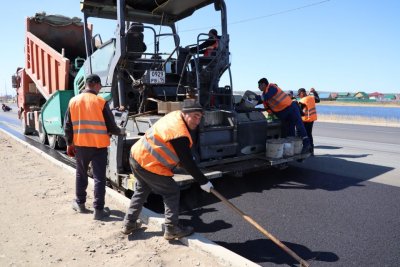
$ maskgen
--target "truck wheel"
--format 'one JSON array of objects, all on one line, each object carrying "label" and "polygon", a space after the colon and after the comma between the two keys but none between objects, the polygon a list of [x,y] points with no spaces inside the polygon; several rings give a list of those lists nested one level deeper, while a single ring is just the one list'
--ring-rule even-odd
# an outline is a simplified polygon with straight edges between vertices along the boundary
[{"label": "truck wheel", "polygon": [[48,144],[48,140],[47,135],[41,124],[40,127],[38,134],[40,143],[43,144]]},{"label": "truck wheel", "polygon": [[21,130],[24,135],[30,135],[34,132],[32,128],[27,125],[26,124],[25,120],[22,115],[21,124],[21,129],[23,130]]},{"label": "truck wheel", "polygon": [[50,148],[55,149],[58,147],[57,144],[57,136],[55,135],[47,135],[47,137],[49,145]]}]

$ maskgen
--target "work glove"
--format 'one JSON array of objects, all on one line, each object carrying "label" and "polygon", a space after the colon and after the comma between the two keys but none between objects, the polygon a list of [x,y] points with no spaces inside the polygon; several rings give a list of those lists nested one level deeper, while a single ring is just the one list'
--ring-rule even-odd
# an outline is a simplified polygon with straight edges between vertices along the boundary
[{"label": "work glove", "polygon": [[212,183],[208,181],[206,184],[202,185],[200,185],[201,189],[208,193],[212,192],[211,191],[211,187],[212,189],[213,187]]},{"label": "work glove", "polygon": [[67,147],[67,155],[71,157],[75,157],[76,151],[75,147],[73,146],[75,145],[70,145],[68,146]]}]

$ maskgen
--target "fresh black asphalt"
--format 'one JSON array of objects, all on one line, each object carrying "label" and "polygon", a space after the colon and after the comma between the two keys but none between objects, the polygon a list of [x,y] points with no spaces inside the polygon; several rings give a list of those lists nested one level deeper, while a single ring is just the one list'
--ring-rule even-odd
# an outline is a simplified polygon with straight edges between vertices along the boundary
[{"label": "fresh black asphalt", "polygon": [[[311,262],[313,266],[400,266],[400,188],[350,178],[311,171],[293,167],[284,171],[272,170],[247,175],[241,178],[227,177],[214,181],[215,188],[235,205],[252,218],[302,258]],[[296,265],[295,261],[230,208],[212,195],[202,191],[195,185],[181,193],[182,211],[181,219],[184,224],[189,224],[195,227],[196,232],[202,233],[205,237],[263,266]]]}]

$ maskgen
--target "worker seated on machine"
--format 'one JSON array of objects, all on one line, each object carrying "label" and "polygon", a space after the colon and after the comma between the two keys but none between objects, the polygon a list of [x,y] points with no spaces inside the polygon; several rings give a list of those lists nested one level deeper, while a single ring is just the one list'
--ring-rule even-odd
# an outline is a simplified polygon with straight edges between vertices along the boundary
[{"label": "worker seated on machine", "polygon": [[[193,47],[190,48],[190,53],[193,54],[204,55],[198,57],[198,62],[200,66],[200,70],[206,68],[213,60],[213,59],[216,55],[219,44],[220,36],[218,36],[217,31],[218,30],[212,29],[211,29],[208,34],[208,39],[204,41],[204,42],[197,46]],[[193,70],[195,67],[194,60],[191,60],[190,64]]]},{"label": "worker seated on machine", "polygon": [[[208,34],[208,39],[199,45],[194,45],[196,46],[191,45],[186,47],[179,47],[178,52],[179,52],[177,62],[177,70],[180,74],[184,69],[186,65],[185,62],[189,60],[193,55],[198,53],[204,56],[203,57],[199,57],[199,61],[200,65],[204,66],[210,63],[210,57],[215,56],[218,48],[220,38],[216,29],[211,29]],[[190,62],[191,69],[194,70],[195,66],[194,59],[191,59]]]},{"label": "worker seated on machine", "polygon": [[208,39],[206,40],[198,46],[190,48],[190,52],[193,53],[197,53],[197,51],[205,57],[215,56],[216,52],[218,48],[220,36],[218,36],[218,33],[216,29],[211,29],[208,34]]}]

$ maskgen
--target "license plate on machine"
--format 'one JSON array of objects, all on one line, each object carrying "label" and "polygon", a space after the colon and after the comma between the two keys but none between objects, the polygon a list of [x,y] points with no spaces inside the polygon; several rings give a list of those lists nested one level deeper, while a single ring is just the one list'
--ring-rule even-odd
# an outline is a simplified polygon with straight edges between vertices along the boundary
[{"label": "license plate on machine", "polygon": [[165,72],[163,71],[159,71],[151,70],[149,74],[150,82],[150,84],[164,84],[165,82]]}]

